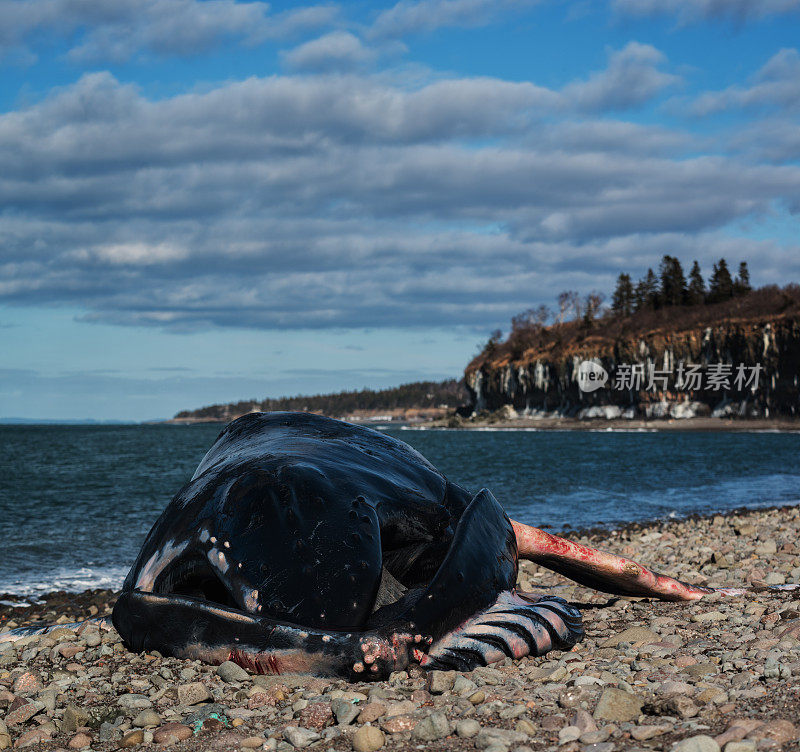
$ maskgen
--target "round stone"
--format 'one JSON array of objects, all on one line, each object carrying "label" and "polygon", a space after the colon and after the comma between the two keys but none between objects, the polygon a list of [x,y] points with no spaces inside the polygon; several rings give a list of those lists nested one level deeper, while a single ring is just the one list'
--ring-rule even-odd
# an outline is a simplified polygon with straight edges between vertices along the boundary
[{"label": "round stone", "polygon": [[385,736],[381,730],[373,726],[366,725],[360,727],[353,736],[353,749],[357,752],[374,752],[382,748],[385,743]]}]

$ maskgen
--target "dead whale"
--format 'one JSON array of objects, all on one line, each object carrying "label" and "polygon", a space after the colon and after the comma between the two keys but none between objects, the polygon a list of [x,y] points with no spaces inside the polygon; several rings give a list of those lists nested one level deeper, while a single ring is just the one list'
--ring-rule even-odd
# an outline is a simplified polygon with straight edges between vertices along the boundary
[{"label": "dead whale", "polygon": [[447,480],[425,458],[404,443],[368,428],[305,413],[252,413],[229,424],[201,462],[190,482],[174,497],[152,529],[126,579],[111,618],[127,647],[219,663],[229,660],[261,673],[296,672],[379,679],[414,662],[430,668],[468,669],[510,656],[539,655],[553,648],[567,649],[583,638],[580,613],[560,598],[515,593],[518,555],[515,531],[496,499],[485,489],[474,496]]}]

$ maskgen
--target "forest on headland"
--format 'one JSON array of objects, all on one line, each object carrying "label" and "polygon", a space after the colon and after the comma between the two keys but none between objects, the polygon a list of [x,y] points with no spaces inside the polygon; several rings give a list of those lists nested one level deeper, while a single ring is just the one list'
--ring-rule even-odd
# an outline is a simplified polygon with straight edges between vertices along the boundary
[{"label": "forest on headland", "polygon": [[297,411],[312,412],[334,417],[344,417],[362,412],[389,413],[402,410],[443,409],[454,409],[467,401],[468,395],[463,380],[450,379],[441,382],[427,381],[415,382],[380,390],[365,389],[326,394],[249,400],[233,403],[213,405],[196,410],[181,411],[174,418],[178,420],[226,420],[253,411]]},{"label": "forest on headland", "polygon": [[734,319],[742,320],[785,313],[790,310],[800,310],[800,285],[790,284],[783,287],[772,285],[752,289],[747,261],[740,262],[737,273],[733,276],[724,257],[715,263],[707,282],[703,277],[699,263],[694,260],[689,275],[685,274],[680,260],[670,255],[664,255],[657,274],[651,267],[635,284],[629,273],[620,273],[607,306],[605,293],[594,291],[582,296],[576,291],[566,290],[557,295],[555,309],[543,304],[523,311],[512,318],[507,336],[499,329],[494,331],[467,368],[471,369],[483,362],[504,357],[517,361],[527,352],[561,348],[586,339],[615,340],[639,335],[654,330],[681,330],[712,325]]},{"label": "forest on headland", "polygon": [[[657,272],[651,268],[636,282],[629,273],[621,272],[610,295],[596,290],[584,295],[568,289],[557,295],[554,308],[544,305],[529,308],[512,317],[507,335],[498,329],[494,331],[465,369],[467,379],[477,371],[497,363],[522,362],[544,353],[549,359],[585,346],[609,347],[612,343],[644,336],[652,332],[686,331],[730,322],[751,321],[790,314],[800,314],[800,285],[751,287],[748,263],[742,260],[733,274],[724,258],[714,263],[708,278],[704,278],[699,263],[694,260],[687,274],[677,256],[664,255]],[[252,411],[308,411],[335,417],[393,414],[395,418],[410,410],[469,410],[475,395],[462,378],[439,382],[420,381],[380,390],[364,389],[324,394],[245,400],[178,412],[174,419],[180,421],[227,421]],[[435,417],[430,411],[422,417]]]}]

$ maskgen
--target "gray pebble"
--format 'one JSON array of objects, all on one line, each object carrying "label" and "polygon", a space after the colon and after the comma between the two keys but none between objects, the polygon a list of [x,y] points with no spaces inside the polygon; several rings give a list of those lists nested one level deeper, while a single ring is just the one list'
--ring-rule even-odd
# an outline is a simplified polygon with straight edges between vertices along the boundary
[{"label": "gray pebble", "polygon": [[476,736],[482,728],[479,723],[473,719],[462,719],[457,722],[455,729],[457,735],[462,738],[472,738]]}]

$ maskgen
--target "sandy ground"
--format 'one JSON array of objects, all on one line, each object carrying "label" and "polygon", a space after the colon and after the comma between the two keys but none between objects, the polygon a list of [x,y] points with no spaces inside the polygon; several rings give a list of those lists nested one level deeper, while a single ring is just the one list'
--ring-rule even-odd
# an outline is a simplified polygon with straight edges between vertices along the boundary
[{"label": "sandy ground", "polygon": [[[527,590],[555,591],[582,608],[587,634],[585,641],[569,652],[497,664],[468,673],[411,671],[394,674],[388,681],[366,684],[297,676],[254,677],[229,664],[219,668],[148,654],[129,654],[114,633],[66,630],[0,647],[0,746],[113,750],[122,748],[225,749],[451,750],[607,752],[618,750],[678,750],[682,752],[747,752],[800,747],[800,592],[757,591],[738,597],[715,595],[692,604],[670,604],[638,599],[614,598],[568,583],[559,576],[526,564],[520,570],[520,585]],[[649,563],[659,570],[699,584],[760,586],[800,580],[800,508],[785,508],[630,527],[620,531],[583,535],[582,541]],[[65,621],[107,613],[115,595],[107,590],[76,595],[57,593],[32,606],[0,606],[0,628],[27,623]]]}]

